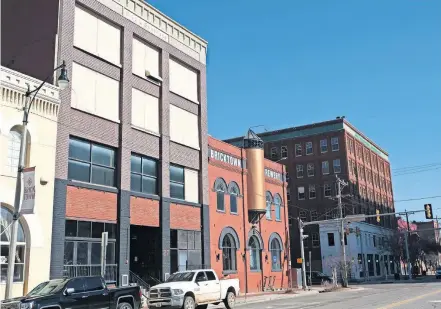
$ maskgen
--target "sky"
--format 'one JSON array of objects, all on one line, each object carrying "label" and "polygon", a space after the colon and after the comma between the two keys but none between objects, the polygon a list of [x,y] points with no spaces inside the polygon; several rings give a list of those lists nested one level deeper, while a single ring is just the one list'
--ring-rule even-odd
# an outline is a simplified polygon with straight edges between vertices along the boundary
[{"label": "sky", "polygon": [[[441,1],[437,0],[340,0],[336,1],[322,0],[235,0],[218,1],[210,0],[147,0],[154,6],[181,24],[208,41],[207,78],[209,135],[221,139],[243,135],[250,126],[263,125],[266,130],[271,130],[329,120],[343,115],[355,126],[389,153],[392,170],[395,205],[397,210],[422,210],[425,203],[431,203],[435,214],[441,216],[441,198],[405,202],[401,200],[441,195]],[[438,163],[427,169],[406,169],[410,167]],[[409,220],[422,220],[425,214],[414,214]]]}]

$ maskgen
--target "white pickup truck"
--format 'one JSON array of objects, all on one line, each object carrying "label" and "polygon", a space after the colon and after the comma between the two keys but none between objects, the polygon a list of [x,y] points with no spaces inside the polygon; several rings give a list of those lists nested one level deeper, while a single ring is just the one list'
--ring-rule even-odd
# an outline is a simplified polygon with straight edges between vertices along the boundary
[{"label": "white pickup truck", "polygon": [[148,308],[171,308],[176,309],[180,308],[187,309],[206,309],[209,304],[218,304],[223,302],[226,308],[230,309],[234,308],[235,300],[239,293],[240,288],[238,279],[219,279],[214,270],[210,269],[197,270],[178,272],[171,275],[166,282],[152,287],[149,292],[148,299]]}]

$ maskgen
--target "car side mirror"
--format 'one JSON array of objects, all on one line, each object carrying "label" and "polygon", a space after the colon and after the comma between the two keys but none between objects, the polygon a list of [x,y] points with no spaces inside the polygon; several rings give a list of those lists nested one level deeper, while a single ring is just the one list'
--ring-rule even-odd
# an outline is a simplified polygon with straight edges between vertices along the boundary
[{"label": "car side mirror", "polygon": [[73,288],[67,288],[65,291],[65,295],[67,296],[72,295],[75,291],[75,289]]}]

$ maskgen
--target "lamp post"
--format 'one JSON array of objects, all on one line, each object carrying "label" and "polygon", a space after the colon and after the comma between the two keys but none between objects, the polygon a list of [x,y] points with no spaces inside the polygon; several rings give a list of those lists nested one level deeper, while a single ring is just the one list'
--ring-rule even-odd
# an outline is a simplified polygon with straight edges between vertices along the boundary
[{"label": "lamp post", "polygon": [[20,146],[19,161],[17,171],[16,187],[15,191],[14,208],[13,221],[11,225],[11,234],[8,259],[7,279],[5,293],[5,299],[11,298],[14,273],[18,227],[18,222],[20,215],[20,210],[21,206],[20,202],[21,196],[22,176],[25,163],[25,159],[27,138],[27,127],[30,110],[33,103],[38,92],[49,79],[56,70],[61,69],[58,79],[58,85],[62,90],[67,88],[69,81],[65,61],[63,63],[54,69],[52,72],[38,87],[33,90],[28,89],[25,95],[26,96],[25,105],[23,109],[23,122]]}]

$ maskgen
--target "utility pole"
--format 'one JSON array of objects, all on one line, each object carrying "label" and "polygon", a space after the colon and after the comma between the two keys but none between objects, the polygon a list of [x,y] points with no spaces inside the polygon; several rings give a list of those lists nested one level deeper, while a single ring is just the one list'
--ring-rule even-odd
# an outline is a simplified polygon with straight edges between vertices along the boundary
[{"label": "utility pole", "polygon": [[348,287],[347,268],[346,254],[345,241],[345,233],[344,229],[343,212],[342,201],[341,197],[342,185],[344,186],[346,185],[336,174],[337,190],[338,196],[337,194],[338,201],[338,205],[340,221],[340,235],[343,265],[342,279],[343,283],[342,286],[344,287]]},{"label": "utility pole", "polygon": [[303,241],[305,237],[303,233],[304,232],[303,227],[303,223],[301,219],[299,217],[298,220],[300,237],[300,247],[301,251],[302,267],[302,278],[303,276],[302,284],[303,290],[306,290],[307,288],[307,284],[306,279],[307,281],[306,275],[305,258],[304,249],[304,245]]}]

